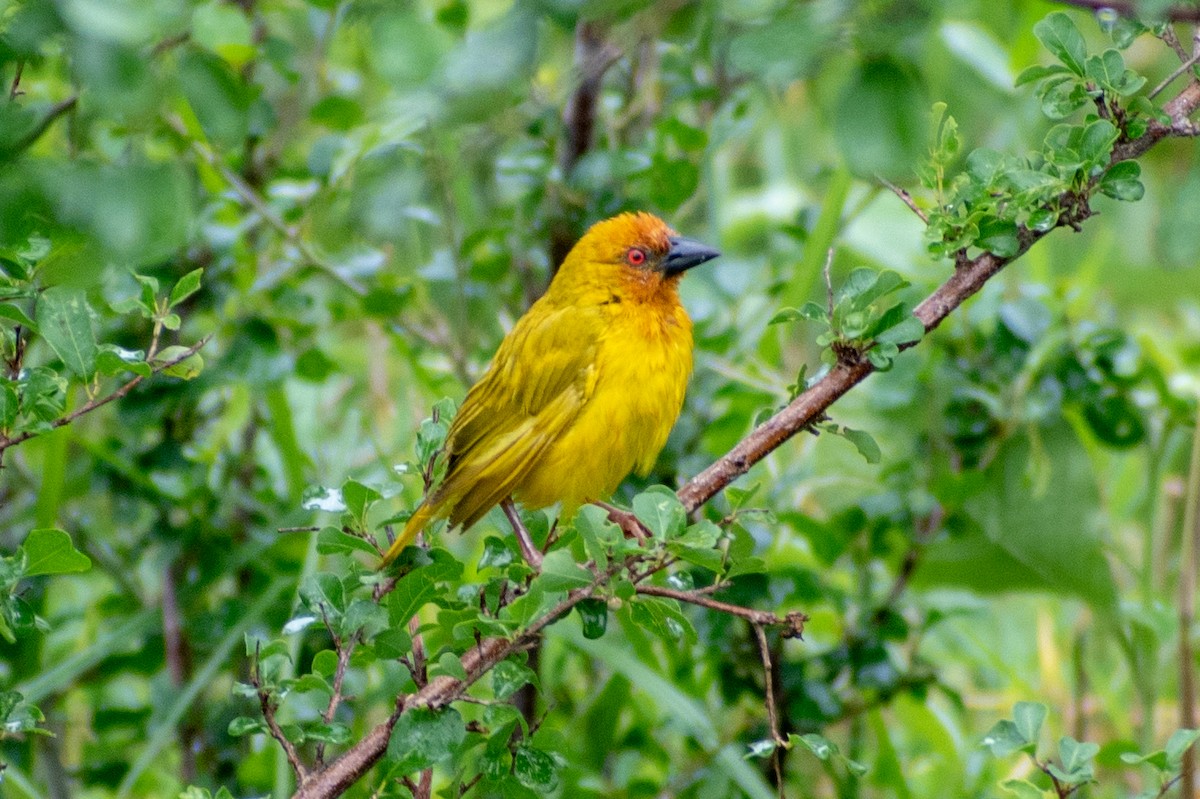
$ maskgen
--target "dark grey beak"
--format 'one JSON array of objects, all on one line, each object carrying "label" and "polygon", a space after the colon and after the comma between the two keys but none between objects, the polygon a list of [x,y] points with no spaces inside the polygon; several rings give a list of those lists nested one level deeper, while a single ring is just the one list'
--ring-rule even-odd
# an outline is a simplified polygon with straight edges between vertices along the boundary
[{"label": "dark grey beak", "polygon": [[669,238],[670,248],[664,266],[665,273],[669,276],[673,276],[718,257],[720,252],[697,241],[682,237],[674,236]]}]

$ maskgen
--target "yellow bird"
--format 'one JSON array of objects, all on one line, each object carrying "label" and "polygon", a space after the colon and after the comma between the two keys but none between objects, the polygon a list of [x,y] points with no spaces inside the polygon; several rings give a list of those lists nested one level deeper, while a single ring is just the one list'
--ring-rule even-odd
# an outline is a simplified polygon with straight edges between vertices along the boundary
[{"label": "yellow bird", "polygon": [[389,564],[431,520],[448,517],[451,527],[470,527],[496,505],[512,498],[533,509],[561,502],[565,513],[610,495],[631,470],[648,473],[680,412],[693,363],[692,324],[678,297],[678,284],[685,271],[719,256],[717,250],[675,234],[663,221],[647,213],[625,214],[594,224],[567,255],[544,296],[534,303],[502,342],[486,373],[469,391],[449,431],[446,446],[448,465],[444,480],[422,503],[383,558]]}]

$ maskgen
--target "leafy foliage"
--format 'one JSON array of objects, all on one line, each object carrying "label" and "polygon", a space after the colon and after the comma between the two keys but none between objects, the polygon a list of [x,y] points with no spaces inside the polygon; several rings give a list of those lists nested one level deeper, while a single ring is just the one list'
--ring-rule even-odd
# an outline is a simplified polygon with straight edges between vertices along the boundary
[{"label": "leafy foliage", "polygon": [[[954,796],[1086,790],[1098,798],[1171,788],[1195,734],[1155,726],[1178,702],[1180,560],[1200,336],[1193,146],[1160,147],[1134,162],[1113,156],[1165,116],[1150,87],[1176,71],[1164,26],[1000,4],[415,2],[297,0],[113,3],[29,1],[0,4],[0,506],[6,525],[0,565],[0,722],[6,796],[46,796],[51,779],[87,796],[285,796],[294,789],[288,750],[309,769],[342,756],[397,710],[396,697],[479,677],[456,693],[401,707],[377,763],[349,795],[420,796],[424,769],[437,796],[774,797],[777,765],[789,796]],[[378,555],[446,467],[440,452],[461,396],[587,222],[634,207],[654,211],[726,252],[680,288],[696,325],[697,365],[685,411],[654,471],[628,480],[616,498],[645,524],[647,541],[630,538],[597,506],[560,520],[552,509],[522,516],[544,562],[534,570],[497,511],[464,536],[435,527],[388,572],[377,571]],[[690,517],[672,491],[837,365],[869,365],[876,374],[802,435]],[[915,302],[979,253],[1020,261],[934,332],[913,316]],[[765,630],[778,728],[764,706],[767,683],[755,625],[680,595],[770,615],[804,611],[804,641]],[[877,175],[910,186],[918,175],[913,213],[877,183]],[[1044,719],[1071,717],[1073,734],[1042,750]],[[485,670],[476,658],[487,640],[514,647]],[[1000,724],[989,707],[1037,697]],[[1040,51],[1053,61],[1012,75]],[[963,748],[986,739],[994,758]],[[1035,759],[1014,778],[1016,755]]]}]

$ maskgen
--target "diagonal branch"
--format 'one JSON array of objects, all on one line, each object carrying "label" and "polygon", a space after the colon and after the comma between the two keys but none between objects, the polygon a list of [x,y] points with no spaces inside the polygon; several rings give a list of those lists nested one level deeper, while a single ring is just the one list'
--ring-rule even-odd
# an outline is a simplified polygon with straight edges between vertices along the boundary
[{"label": "diagonal branch", "polygon": [[[137,375],[106,396],[89,401],[69,414],[52,422],[49,429],[58,429],[71,423],[80,417],[126,395],[146,378],[142,375]],[[157,374],[188,359],[197,352],[212,338],[209,334],[174,358],[152,365],[150,375]],[[11,447],[22,443],[45,431],[30,430],[9,438],[0,436],[0,453]]]},{"label": "diagonal branch", "polygon": [[[842,359],[828,373],[779,412],[761,424],[723,456],[680,488],[677,492],[687,511],[694,511],[786,441],[818,420],[833,403],[875,370],[868,361]],[[960,258],[953,274],[914,309],[914,315],[924,324],[926,332],[934,330],[955,310],[984,286],[986,282],[1048,233],[1024,229],[1020,230],[1018,251],[1007,259],[985,252],[972,259]],[[1168,124],[1152,121],[1146,133],[1137,139],[1118,144],[1112,156],[1113,163],[1138,157],[1164,138],[1200,135],[1200,131],[1190,118],[1200,106],[1200,82],[1193,81],[1162,109],[1172,121]]]},{"label": "diagonal branch", "polygon": [[639,584],[636,589],[638,594],[667,598],[696,605],[742,618],[749,622],[757,629],[772,626],[778,626],[788,628],[782,633],[784,637],[802,637],[806,615],[795,611],[781,617],[772,612],[733,604],[710,598],[698,591],[683,591],[655,585]]}]

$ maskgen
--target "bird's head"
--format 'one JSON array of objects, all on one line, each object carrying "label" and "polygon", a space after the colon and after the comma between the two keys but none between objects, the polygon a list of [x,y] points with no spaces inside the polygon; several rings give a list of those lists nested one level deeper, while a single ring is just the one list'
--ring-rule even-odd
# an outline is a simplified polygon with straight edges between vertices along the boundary
[{"label": "bird's head", "polygon": [[621,214],[593,225],[578,242],[564,261],[559,274],[570,279],[598,278],[642,285],[654,285],[666,282],[674,284],[683,273],[718,256],[718,251],[699,242],[679,236],[660,219],[645,212]]}]

